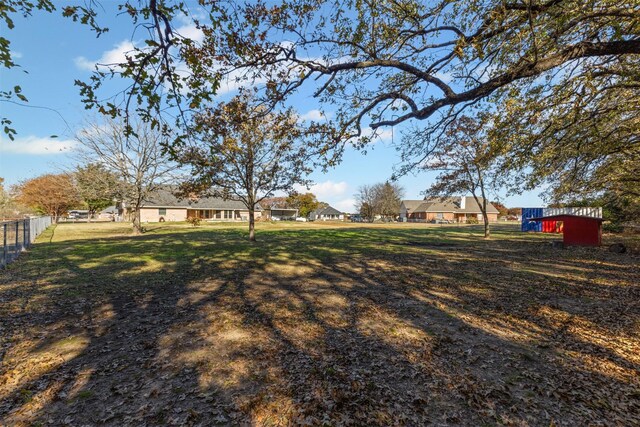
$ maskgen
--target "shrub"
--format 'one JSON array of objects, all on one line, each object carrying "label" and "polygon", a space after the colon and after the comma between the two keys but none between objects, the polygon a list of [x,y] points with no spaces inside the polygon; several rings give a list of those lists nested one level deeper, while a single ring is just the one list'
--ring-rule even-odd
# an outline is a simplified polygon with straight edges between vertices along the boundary
[{"label": "shrub", "polygon": [[187,222],[191,224],[194,227],[200,226],[201,220],[199,217],[189,217],[191,218],[187,218]]},{"label": "shrub", "polygon": [[478,224],[479,222],[477,218],[467,218],[466,223],[469,224]]}]

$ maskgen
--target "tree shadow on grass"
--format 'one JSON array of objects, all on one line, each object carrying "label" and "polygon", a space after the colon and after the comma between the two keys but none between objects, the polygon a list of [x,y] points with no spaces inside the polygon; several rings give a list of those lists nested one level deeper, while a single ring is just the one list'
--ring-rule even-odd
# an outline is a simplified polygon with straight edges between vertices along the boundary
[{"label": "tree shadow on grass", "polygon": [[[0,298],[7,304],[3,310],[3,391],[0,400],[0,418],[7,424],[29,423],[138,425],[145,424],[203,425],[252,423],[261,425],[314,424],[390,425],[503,423],[508,424],[579,424],[600,419],[629,421],[638,405],[638,382],[630,373],[639,368],[631,351],[639,345],[630,321],[637,313],[637,303],[619,316],[624,321],[598,316],[584,323],[584,307],[602,310],[627,302],[626,296],[637,291],[637,276],[623,276],[618,283],[594,283],[593,256],[558,258],[557,254],[534,253],[538,243],[468,242],[456,234],[362,228],[343,230],[292,230],[263,232],[259,244],[246,243],[241,230],[162,230],[142,236],[75,240],[39,245],[0,282]],[[549,280],[549,269],[540,268],[552,259],[585,274]],[[460,244],[450,247],[407,247],[404,243],[417,237],[428,241],[455,240]],[[627,349],[613,339],[615,331],[628,335]],[[608,293],[611,305],[588,296]],[[619,259],[600,259],[619,266]],[[606,281],[616,275],[607,269]]]}]

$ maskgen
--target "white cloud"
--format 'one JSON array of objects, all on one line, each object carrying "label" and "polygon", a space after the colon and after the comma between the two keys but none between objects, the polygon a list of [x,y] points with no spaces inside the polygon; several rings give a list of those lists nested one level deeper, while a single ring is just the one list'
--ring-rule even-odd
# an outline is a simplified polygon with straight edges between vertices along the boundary
[{"label": "white cloud", "polygon": [[198,43],[202,42],[204,38],[204,34],[201,29],[197,28],[195,24],[191,23],[192,24],[185,25],[176,29],[175,32],[183,37],[190,39]]},{"label": "white cloud", "polygon": [[373,137],[373,140],[386,141],[391,140],[393,136],[393,130],[390,128],[379,128],[374,131],[372,128],[365,128],[362,132],[363,136],[369,137]]},{"label": "white cloud", "polygon": [[316,195],[317,198],[322,201],[333,199],[346,193],[348,189],[348,185],[345,181],[335,182],[328,180],[323,182],[314,184],[308,189],[302,186],[296,186],[295,190],[299,192],[304,192],[309,191]]},{"label": "white cloud", "polygon": [[356,211],[355,206],[356,201],[352,198],[347,198],[349,199],[340,200],[331,205],[338,210],[343,212],[352,213]]},{"label": "white cloud", "polygon": [[[227,72],[221,80],[219,88],[217,92],[218,96],[224,95],[237,90],[242,87],[255,87],[263,85],[268,81],[267,75],[261,74],[256,76],[252,75],[252,71],[247,68],[238,68]],[[269,71],[273,75],[282,72],[293,74],[299,73],[301,67],[295,67],[287,68],[283,62],[275,67],[275,68]],[[280,41],[280,46],[286,49],[292,48],[293,43],[289,41]]]},{"label": "white cloud", "polygon": [[17,51],[10,51],[10,54],[13,59],[18,59],[23,58],[23,54],[21,52]]},{"label": "white cloud", "polygon": [[32,136],[22,138],[18,138],[14,141],[10,141],[4,140],[0,141],[0,153],[24,154],[35,155],[45,155],[60,154],[68,151],[74,148],[77,144],[77,142],[72,140],[63,140],[48,138],[44,138]]},{"label": "white cloud", "polygon": [[436,72],[434,75],[434,76],[442,81],[446,84],[448,84],[452,82],[453,81],[453,77],[451,74],[442,72]]},{"label": "white cloud", "polygon": [[102,65],[119,64],[127,62],[126,55],[134,50],[134,44],[128,40],[124,40],[118,44],[112,49],[104,52],[100,58],[96,60],[90,60],[83,56],[77,57],[73,60],[76,66],[81,69],[91,71],[95,70],[95,67]]},{"label": "white cloud", "polygon": [[235,70],[223,77],[223,78],[217,91],[216,95],[221,96],[234,91],[242,87],[250,87],[262,85],[267,82],[267,78],[263,77],[249,78],[245,77],[245,71],[241,70]]},{"label": "white cloud", "polygon": [[304,114],[299,117],[303,121],[324,121],[331,118],[332,114],[330,113],[326,114],[321,111],[317,109],[313,109]]},{"label": "white cloud", "polygon": [[[75,57],[74,62],[79,69],[91,71],[95,70],[95,67],[125,63],[127,62],[127,54],[132,54],[136,46],[129,40],[124,40],[117,44],[111,49],[104,52],[99,59],[91,60],[83,56]],[[189,22],[174,31],[181,36],[192,40],[198,43],[202,42],[204,38],[204,34],[201,29],[197,28],[193,22]]]}]

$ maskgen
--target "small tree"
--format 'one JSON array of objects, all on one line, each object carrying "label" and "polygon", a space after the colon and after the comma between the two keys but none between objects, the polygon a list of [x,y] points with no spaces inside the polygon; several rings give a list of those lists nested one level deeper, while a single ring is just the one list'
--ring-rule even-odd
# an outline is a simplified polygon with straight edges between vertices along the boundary
[{"label": "small tree", "polygon": [[386,219],[394,219],[399,213],[399,207],[404,194],[404,190],[399,184],[386,181],[387,182],[370,185],[364,185],[359,188],[355,196],[356,200],[356,207],[363,218],[373,221],[378,215]]},{"label": "small tree", "polygon": [[21,203],[35,210],[39,213],[51,215],[55,222],[70,209],[78,206],[81,202],[72,178],[69,174],[47,174],[39,177],[28,180],[20,184],[17,188],[17,200]]},{"label": "small tree", "polygon": [[378,214],[387,219],[393,219],[399,215],[399,209],[404,193],[404,189],[398,184],[387,181],[384,183],[376,184],[374,188],[377,201],[376,205],[378,210]]},{"label": "small tree", "polygon": [[356,204],[356,208],[362,217],[367,220],[372,221],[375,219],[375,216],[379,209],[377,205],[378,201],[376,195],[375,186],[367,185],[363,185],[358,188],[356,195],[355,193]]},{"label": "small tree", "polygon": [[496,149],[488,140],[484,130],[487,123],[483,118],[476,119],[463,116],[453,122],[449,129],[436,140],[428,157],[422,159],[422,167],[426,170],[439,171],[436,181],[425,193],[429,196],[437,196],[444,197],[463,192],[471,193],[480,208],[483,217],[485,238],[490,238],[490,231],[487,210],[488,203],[487,193],[495,188],[497,184],[498,154]]},{"label": "small tree", "polygon": [[126,136],[124,126],[120,123],[112,120],[103,125],[93,123],[81,131],[76,137],[81,146],[79,155],[85,162],[99,164],[105,169],[117,175],[119,182],[117,192],[126,206],[130,209],[134,234],[138,234],[142,232],[140,217],[140,210],[150,193],[162,185],[176,180],[174,174],[177,167],[162,151],[163,138],[159,132],[152,129],[148,124],[140,122],[134,126],[135,135]]},{"label": "small tree", "polygon": [[253,104],[248,96],[237,96],[227,103],[223,103],[198,115],[195,120],[197,133],[188,145],[176,150],[175,155],[180,164],[192,167],[192,178],[182,186],[185,194],[203,194],[242,201],[249,211],[249,241],[255,241],[255,211],[260,201],[278,191],[291,191],[295,184],[307,184],[305,177],[311,170],[309,166],[306,145],[302,143],[303,132],[292,110],[281,112],[270,112]]},{"label": "small tree", "polygon": [[99,163],[90,163],[83,166],[79,166],[74,173],[75,180],[79,195],[84,203],[86,204],[89,211],[89,220],[98,211],[110,206],[119,193],[119,188],[121,184],[118,179],[116,174],[106,169],[105,166]]},{"label": "small tree", "polygon": [[299,216],[307,218],[310,214],[310,213],[319,208],[320,204],[316,197],[313,193],[308,192],[303,194],[299,193],[295,193],[290,195],[287,199],[287,204],[292,208],[298,209]]}]

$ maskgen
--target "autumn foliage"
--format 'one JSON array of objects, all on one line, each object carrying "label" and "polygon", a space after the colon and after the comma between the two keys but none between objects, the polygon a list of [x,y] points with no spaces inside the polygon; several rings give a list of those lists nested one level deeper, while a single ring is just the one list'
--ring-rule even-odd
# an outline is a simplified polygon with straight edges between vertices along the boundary
[{"label": "autumn foliage", "polygon": [[59,217],[63,215],[69,210],[79,205],[81,201],[71,176],[67,174],[48,174],[25,181],[18,187],[18,201],[40,213],[50,215],[57,221]]}]

